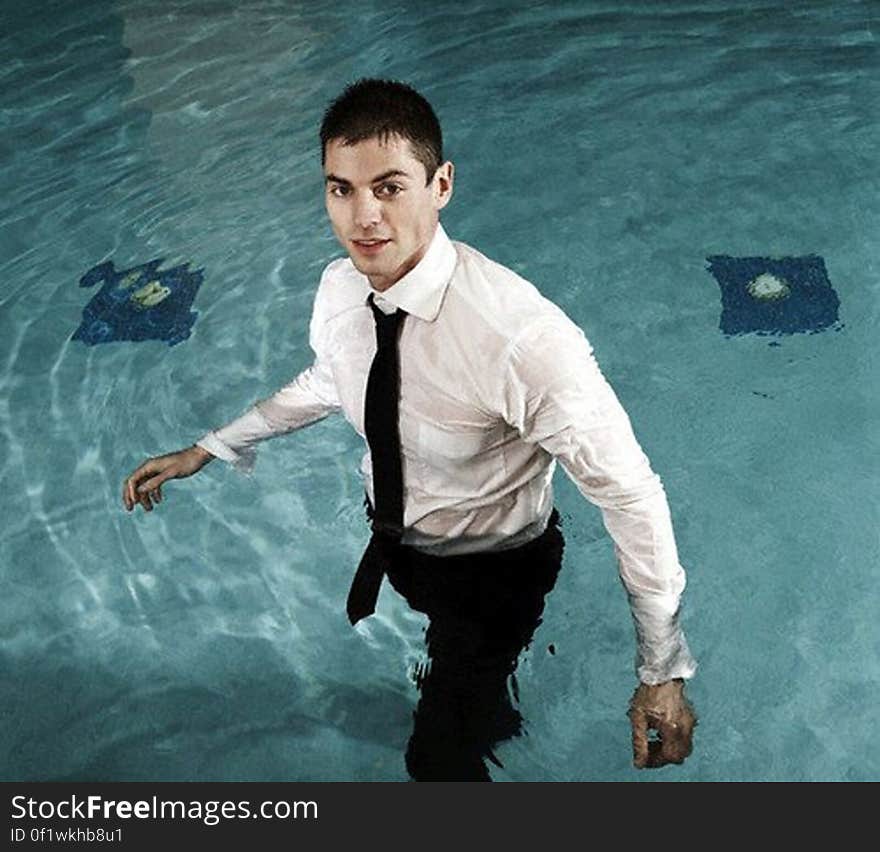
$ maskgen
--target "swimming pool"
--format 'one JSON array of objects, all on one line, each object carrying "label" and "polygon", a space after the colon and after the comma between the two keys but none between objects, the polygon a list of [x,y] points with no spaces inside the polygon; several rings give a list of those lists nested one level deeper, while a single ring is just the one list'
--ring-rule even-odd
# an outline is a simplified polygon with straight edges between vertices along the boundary
[{"label": "swimming pool", "polygon": [[[439,113],[457,175],[456,196],[443,215],[445,230],[526,276],[583,327],[669,494],[682,562],[690,573],[683,623],[701,668],[688,689],[701,718],[692,757],[682,766],[640,773],[631,768],[626,705],[633,687],[633,629],[601,518],[560,471],[555,488],[567,535],[564,567],[517,677],[528,734],[501,745],[496,780],[622,780],[877,779],[875,708],[878,697],[877,405],[878,55],[871,4],[858,2],[476,3],[464,17],[431,3],[167,2],[160,13],[139,3],[89,0],[5,8],[3,25],[2,198],[0,303],[3,603],[0,619],[4,711],[2,777],[8,780],[405,780],[402,757],[417,696],[410,674],[422,658],[422,620],[384,586],[377,616],[353,632],[344,617],[344,594],[368,535],[356,467],[361,442],[339,417],[264,445],[252,479],[214,463],[196,478],[168,485],[159,511],[127,516],[120,502],[122,478],[145,457],[183,447],[282,384],[310,362],[306,329],[318,273],[339,251],[323,214],[317,128],[325,103],[356,76],[404,78],[425,93]],[[159,341],[86,344],[71,338],[94,291],[77,286],[84,272],[110,258],[120,271],[158,258],[204,270],[190,336],[173,347]],[[838,324],[819,333],[724,335],[720,292],[706,259],[717,256],[822,257],[840,303]]]}]

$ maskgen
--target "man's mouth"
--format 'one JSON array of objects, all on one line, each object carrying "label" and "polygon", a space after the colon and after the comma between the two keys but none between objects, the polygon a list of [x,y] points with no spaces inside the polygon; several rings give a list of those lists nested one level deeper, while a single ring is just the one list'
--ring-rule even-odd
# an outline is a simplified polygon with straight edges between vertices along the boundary
[{"label": "man's mouth", "polygon": [[378,254],[390,240],[384,239],[354,239],[352,242],[360,253],[369,255]]}]

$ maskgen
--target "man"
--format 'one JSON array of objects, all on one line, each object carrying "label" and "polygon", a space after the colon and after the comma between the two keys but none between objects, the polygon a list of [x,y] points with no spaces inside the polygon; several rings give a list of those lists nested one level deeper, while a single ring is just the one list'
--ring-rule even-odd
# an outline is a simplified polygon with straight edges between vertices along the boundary
[{"label": "man", "polygon": [[449,240],[438,219],[453,193],[454,164],[443,160],[441,128],[429,103],[409,87],[392,81],[362,80],[348,88],[327,110],[321,128],[326,207],[333,230],[349,257],[329,263],[321,277],[309,329],[316,361],[287,385],[226,426],[202,437],[193,447],[146,461],[125,482],[124,503],[151,511],[166,480],[191,475],[216,456],[246,471],[253,463],[255,442],[304,427],[338,410],[368,442],[362,468],[373,535],[358,568],[347,603],[352,623],[372,613],[382,575],[431,621],[427,636],[431,659],[406,760],[414,778],[489,778],[482,761],[495,743],[519,730],[519,717],[506,703],[505,683],[540,619],[545,594],[553,587],[563,548],[550,484],[557,459],[587,499],[599,506],[611,535],[636,626],[638,685],[629,707],[636,767],[681,763],[690,752],[694,717],[682,687],[696,669],[677,619],[685,578],[678,558],[664,489],[632,433],[629,420],[602,374],[580,329],[528,282],[464,244]]}]

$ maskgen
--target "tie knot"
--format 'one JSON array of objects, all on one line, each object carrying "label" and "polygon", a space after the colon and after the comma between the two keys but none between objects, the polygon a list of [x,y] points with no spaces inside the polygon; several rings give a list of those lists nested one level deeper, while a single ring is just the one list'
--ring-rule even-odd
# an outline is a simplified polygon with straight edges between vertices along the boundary
[{"label": "tie knot", "polygon": [[403,319],[406,315],[406,312],[399,308],[390,314],[386,314],[374,301],[374,294],[370,292],[368,300],[374,316],[377,334],[377,338],[383,342],[390,338],[393,339]]}]

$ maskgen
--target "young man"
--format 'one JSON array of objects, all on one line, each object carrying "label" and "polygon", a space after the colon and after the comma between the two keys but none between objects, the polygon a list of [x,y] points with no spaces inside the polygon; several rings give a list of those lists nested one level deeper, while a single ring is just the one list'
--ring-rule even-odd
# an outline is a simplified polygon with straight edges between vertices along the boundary
[{"label": "young man", "polygon": [[[223,428],[206,434],[191,448],[145,461],[126,481],[123,498],[129,512],[138,502],[150,512],[165,480],[189,476],[215,456],[248,470],[258,441],[301,428],[339,410],[367,442],[362,469],[373,534],[349,592],[348,613],[353,623],[371,613],[384,574],[416,609],[429,614],[430,671],[426,675],[406,762],[414,778],[488,778],[483,761],[493,744],[519,730],[519,717],[506,702],[506,681],[540,619],[544,596],[553,586],[564,547],[550,486],[557,459],[587,499],[600,507],[615,549],[636,625],[638,685],[630,705],[635,766],[682,762],[690,752],[694,717],[682,684],[696,669],[677,619],[686,576],[678,560],[665,491],[633,435],[629,420],[600,371],[582,331],[528,282],[463,243],[450,241],[438,219],[453,193],[454,164],[443,160],[441,128],[430,105],[410,87],[390,81],[363,80],[349,87],[326,111],[321,129],[327,212],[335,234],[349,257],[329,263],[320,280],[309,331],[316,361],[284,387]],[[660,741],[648,744],[649,729],[657,729]]]}]

